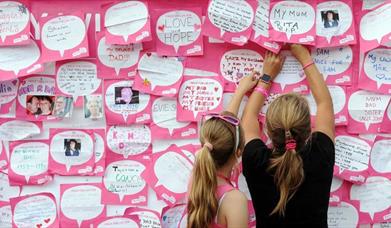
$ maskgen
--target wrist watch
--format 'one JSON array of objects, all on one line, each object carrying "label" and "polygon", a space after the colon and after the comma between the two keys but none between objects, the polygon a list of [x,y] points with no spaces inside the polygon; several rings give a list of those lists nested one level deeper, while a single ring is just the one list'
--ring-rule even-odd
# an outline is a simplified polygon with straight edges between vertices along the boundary
[{"label": "wrist watch", "polygon": [[271,84],[271,81],[272,77],[271,76],[267,74],[263,74],[259,79],[263,82],[267,84]]}]

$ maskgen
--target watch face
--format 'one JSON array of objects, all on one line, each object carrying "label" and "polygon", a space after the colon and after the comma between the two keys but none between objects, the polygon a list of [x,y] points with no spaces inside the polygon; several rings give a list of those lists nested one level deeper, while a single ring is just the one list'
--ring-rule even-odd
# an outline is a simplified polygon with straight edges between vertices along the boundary
[{"label": "watch face", "polygon": [[262,81],[266,82],[270,82],[271,78],[272,77],[266,74],[263,74],[263,76],[261,78]]}]

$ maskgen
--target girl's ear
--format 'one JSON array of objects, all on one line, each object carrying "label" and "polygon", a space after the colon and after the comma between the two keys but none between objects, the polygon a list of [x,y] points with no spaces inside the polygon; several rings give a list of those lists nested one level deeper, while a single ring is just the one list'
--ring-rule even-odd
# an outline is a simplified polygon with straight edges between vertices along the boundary
[{"label": "girl's ear", "polygon": [[242,155],[242,150],[241,149],[237,149],[235,153],[235,157],[238,158],[240,158]]}]

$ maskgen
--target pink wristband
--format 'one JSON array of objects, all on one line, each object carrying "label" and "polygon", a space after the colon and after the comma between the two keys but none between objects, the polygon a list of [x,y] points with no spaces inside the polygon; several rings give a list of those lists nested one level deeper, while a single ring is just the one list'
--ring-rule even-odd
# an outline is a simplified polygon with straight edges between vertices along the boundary
[{"label": "pink wristband", "polygon": [[266,99],[268,96],[268,91],[264,88],[261,86],[259,86],[255,88],[254,91],[261,93]]},{"label": "pink wristband", "polygon": [[312,61],[310,61],[310,62],[304,65],[302,69],[305,70],[305,69],[315,63]]}]

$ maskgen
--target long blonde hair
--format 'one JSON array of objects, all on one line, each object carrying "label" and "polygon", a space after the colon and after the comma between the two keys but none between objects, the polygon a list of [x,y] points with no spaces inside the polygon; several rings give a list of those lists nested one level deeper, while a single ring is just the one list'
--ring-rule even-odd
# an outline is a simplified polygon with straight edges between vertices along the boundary
[{"label": "long blonde hair", "polygon": [[[212,223],[217,213],[218,206],[218,202],[215,194],[217,186],[217,170],[226,164],[235,153],[236,130],[235,126],[225,121],[218,118],[212,118],[204,122],[200,130],[200,140],[202,147],[198,153],[194,165],[187,207],[188,215],[187,228],[206,228]],[[243,143],[242,134],[239,132],[239,149],[243,148]],[[232,113],[224,112],[221,114],[234,116]],[[213,147],[211,151],[206,144],[210,143]]]},{"label": "long blonde hair", "polygon": [[[267,132],[273,144],[273,148],[272,157],[268,169],[274,176],[274,182],[279,190],[280,196],[279,200],[271,215],[277,213],[281,216],[285,215],[286,206],[288,201],[293,197],[297,190],[304,180],[304,176],[303,163],[302,159],[298,153],[304,146],[311,132],[311,123],[309,107],[307,100],[298,94],[291,93],[280,96],[273,101],[268,108],[266,115],[266,124]],[[296,144],[296,149],[286,149],[286,140],[295,140]]]}]

